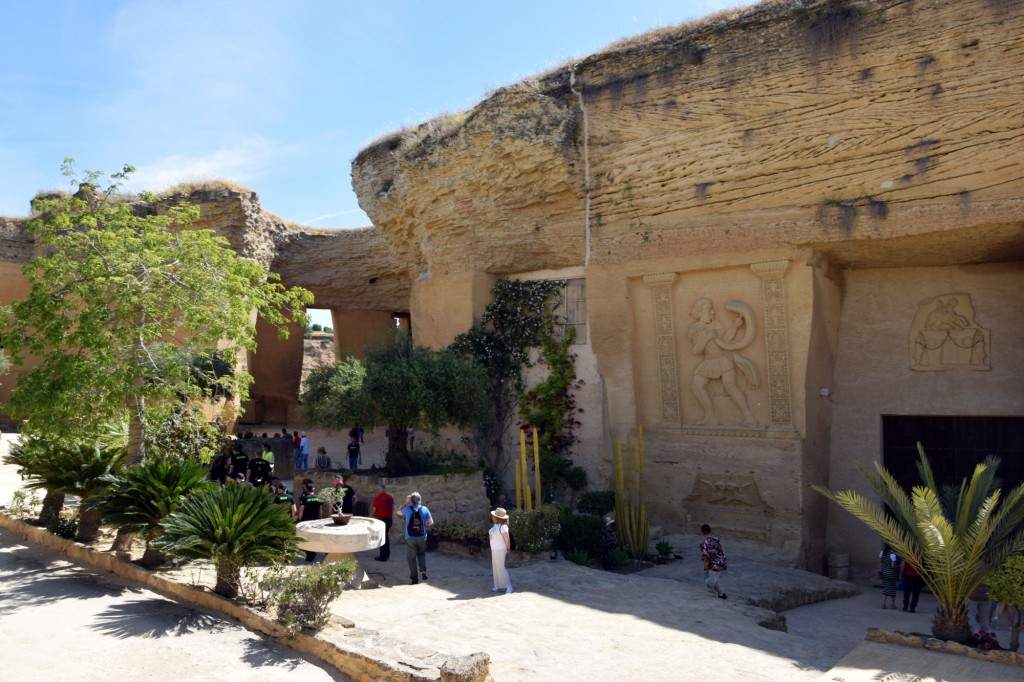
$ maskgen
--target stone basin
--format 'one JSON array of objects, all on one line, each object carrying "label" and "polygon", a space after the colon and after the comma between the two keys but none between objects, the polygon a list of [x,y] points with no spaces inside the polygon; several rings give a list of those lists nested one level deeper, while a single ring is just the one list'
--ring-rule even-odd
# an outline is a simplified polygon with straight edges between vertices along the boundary
[{"label": "stone basin", "polygon": [[348,587],[352,589],[363,589],[378,586],[366,574],[356,558],[355,553],[378,548],[383,544],[386,530],[383,521],[373,518],[353,516],[347,525],[336,525],[331,518],[299,522],[296,527],[297,536],[307,540],[299,545],[302,550],[327,553],[322,563],[328,563],[341,560],[351,560],[356,563],[356,572]]}]

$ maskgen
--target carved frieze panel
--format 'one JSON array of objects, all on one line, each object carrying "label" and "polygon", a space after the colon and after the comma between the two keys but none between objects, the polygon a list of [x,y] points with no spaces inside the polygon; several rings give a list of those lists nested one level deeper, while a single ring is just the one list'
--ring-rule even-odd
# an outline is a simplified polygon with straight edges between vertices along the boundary
[{"label": "carved frieze panel", "polygon": [[788,360],[789,354],[786,321],[786,308],[785,289],[783,277],[790,262],[784,260],[751,264],[751,270],[761,278],[765,319],[765,338],[767,353],[769,396],[772,427],[788,427],[792,425],[792,408]]},{"label": "carved frieze panel", "polygon": [[991,369],[990,356],[990,330],[984,328],[976,321],[974,308],[969,294],[951,293],[932,297],[921,302],[911,324],[909,337],[910,345],[910,368],[914,371],[985,371]]},{"label": "carved frieze panel", "polygon": [[677,424],[680,419],[679,396],[672,286],[676,278],[676,273],[667,273],[644,276],[643,280],[653,291],[654,299],[655,331],[662,412],[661,419],[664,424]]},{"label": "carved frieze panel", "polygon": [[707,474],[701,474],[696,477],[690,494],[683,499],[684,502],[694,502],[711,505],[741,508],[767,515],[774,515],[774,509],[766,503],[754,478],[749,476],[724,476],[718,477]]}]

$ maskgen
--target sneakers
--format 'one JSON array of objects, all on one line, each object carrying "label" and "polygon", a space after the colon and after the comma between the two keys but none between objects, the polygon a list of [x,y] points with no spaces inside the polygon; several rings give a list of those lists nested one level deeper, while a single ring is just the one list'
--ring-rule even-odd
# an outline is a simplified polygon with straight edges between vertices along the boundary
[{"label": "sneakers", "polygon": [[380,557],[374,557],[374,560],[377,561],[384,562],[388,561],[388,559]]},{"label": "sneakers", "polygon": [[496,587],[493,587],[491,591],[496,593],[499,592],[500,588]]},{"label": "sneakers", "polygon": [[428,580],[428,577],[426,572],[424,571],[425,572],[421,572],[421,580],[426,581]]},{"label": "sneakers", "polygon": [[719,599],[727,599],[727,594],[723,592],[717,595]]},{"label": "sneakers", "polygon": [[419,581],[415,579],[411,579],[410,582],[411,585],[415,585],[419,583]]},{"label": "sneakers", "polygon": [[508,586],[505,592],[507,593],[505,594],[510,594],[514,591],[511,585],[509,586]]}]

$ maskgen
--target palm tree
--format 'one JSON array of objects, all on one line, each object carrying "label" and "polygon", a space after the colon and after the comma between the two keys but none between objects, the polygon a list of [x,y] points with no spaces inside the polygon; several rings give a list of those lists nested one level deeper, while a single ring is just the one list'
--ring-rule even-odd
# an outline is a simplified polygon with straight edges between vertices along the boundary
[{"label": "palm tree", "polygon": [[155,566],[163,563],[164,556],[150,544],[157,532],[160,522],[179,508],[187,497],[213,485],[206,480],[207,468],[195,461],[172,461],[161,459],[150,459],[140,466],[128,468],[122,475],[105,477],[106,487],[93,495],[85,507],[98,510],[104,522],[117,526],[119,530],[128,533],[142,533],[146,543],[146,549],[140,563],[145,566]]},{"label": "palm tree", "polygon": [[275,564],[291,561],[298,552],[298,540],[286,505],[274,504],[272,497],[264,489],[231,484],[221,488],[207,489],[185,500],[178,511],[174,512],[160,524],[161,532],[152,544],[167,555],[187,560],[203,559],[212,560],[216,569],[216,593],[229,598],[237,597],[242,567],[265,563]]},{"label": "palm tree", "polygon": [[971,637],[967,614],[967,598],[983,582],[989,570],[1001,566],[1010,555],[1024,550],[1024,483],[1004,497],[996,486],[995,473],[1000,461],[992,456],[977,465],[970,479],[964,479],[958,488],[939,488],[922,446],[918,443],[922,484],[914,487],[909,495],[880,463],[875,463],[876,475],[860,469],[887,509],[853,491],[835,492],[816,485],[812,488],[848,511],[874,531],[919,572],[938,603],[932,626],[933,633],[937,638],[965,642]]},{"label": "palm tree", "polygon": [[86,503],[91,495],[104,485],[102,478],[119,470],[126,456],[126,450],[122,447],[101,447],[97,445],[71,444],[34,438],[26,443],[16,445],[4,459],[5,463],[18,465],[23,478],[27,479],[27,487],[47,491],[39,521],[44,523],[62,508],[65,495],[70,494],[78,496],[81,502],[77,540],[86,543],[94,541],[98,534],[100,518],[98,512],[87,508]]}]

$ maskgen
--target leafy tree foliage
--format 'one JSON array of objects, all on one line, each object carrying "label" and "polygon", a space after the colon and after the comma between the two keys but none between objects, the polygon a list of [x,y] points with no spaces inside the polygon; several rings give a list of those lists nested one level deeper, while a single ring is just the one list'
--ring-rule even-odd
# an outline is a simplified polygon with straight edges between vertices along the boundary
[{"label": "leafy tree foliage", "polygon": [[371,426],[384,423],[389,429],[389,445],[386,457],[388,470],[395,476],[408,472],[409,464],[406,430],[408,426],[435,431],[446,425],[454,425],[461,428],[474,425],[488,419],[486,378],[481,368],[453,353],[433,350],[414,344],[407,335],[396,334],[390,341],[369,349],[365,363],[351,357],[339,364],[314,370],[308,378],[301,396],[307,422],[341,432],[356,424]]},{"label": "leafy tree foliage", "polygon": [[991,600],[1000,604],[1000,612],[1011,628],[1011,636],[1008,648],[1012,651],[1018,651],[1020,643],[1020,635],[1024,630],[1024,564],[1024,554],[1017,554],[1009,557],[1005,563],[991,573],[986,581],[990,589],[989,596]]},{"label": "leafy tree foliage", "polygon": [[502,476],[506,474],[508,459],[504,451],[504,437],[516,414],[517,406],[525,388],[523,371],[532,365],[530,349],[539,347],[544,336],[553,333],[559,303],[558,296],[565,284],[564,280],[544,281],[499,280],[492,290],[493,300],[486,308],[479,322],[466,332],[457,336],[449,348],[455,352],[471,358],[486,371],[491,418],[476,428],[476,444],[479,455],[489,468]]},{"label": "leafy tree foliage", "polygon": [[0,310],[0,335],[16,366],[31,356],[42,362],[19,377],[7,408],[13,416],[24,419],[27,433],[50,433],[87,443],[99,424],[126,412],[130,415],[129,458],[134,464],[143,460],[147,404],[175,403],[213,397],[221,391],[244,398],[252,377],[243,372],[222,374],[193,360],[218,349],[232,358],[239,349],[255,349],[254,311],[285,334],[288,320],[305,325],[305,307],[313,302],[311,293],[299,288],[287,289],[258,262],[240,257],[224,239],[210,230],[190,228],[199,208],[184,201],[145,194],[131,201],[117,192],[134,169],[129,166],[109,177],[109,186],[101,190],[101,172],[76,173],[71,159],[66,159],[62,171],[79,188],[75,194],[40,196],[33,203],[34,218],[28,225],[42,251],[22,269],[31,288],[27,297]]},{"label": "leafy tree foliage", "polygon": [[971,477],[963,480],[958,488],[942,488],[937,484],[928,459],[919,442],[921,485],[914,487],[909,495],[880,463],[875,463],[876,475],[860,470],[881,499],[882,506],[853,491],[835,492],[816,485],[814,489],[852,514],[884,539],[899,556],[918,571],[939,604],[933,620],[933,633],[938,638],[966,642],[971,636],[967,613],[967,599],[984,581],[989,570],[1001,566],[1011,554],[1024,552],[1024,483],[1003,496],[995,483],[999,458],[990,457],[976,467]]}]

